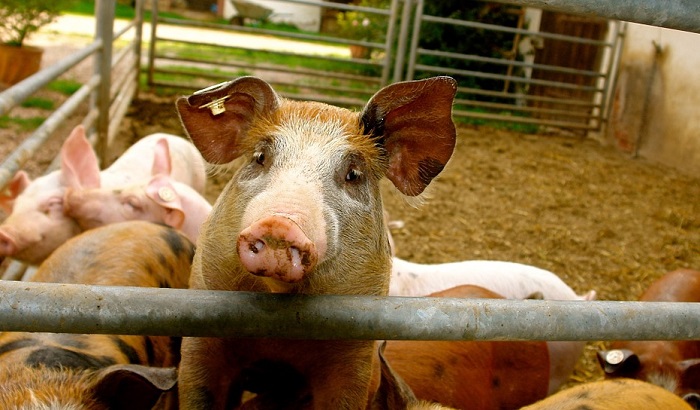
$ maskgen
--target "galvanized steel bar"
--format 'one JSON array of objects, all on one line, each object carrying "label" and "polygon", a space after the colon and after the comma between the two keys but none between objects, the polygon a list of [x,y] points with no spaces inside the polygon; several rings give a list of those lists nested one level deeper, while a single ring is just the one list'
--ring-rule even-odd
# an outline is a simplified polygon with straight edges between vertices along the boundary
[{"label": "galvanized steel bar", "polygon": [[74,93],[57,109],[50,115],[34,133],[23,141],[18,148],[11,153],[0,166],[0,187],[6,186],[19,169],[27,162],[55,130],[71,115],[75,112],[80,104],[88,98],[90,92],[96,88],[100,81],[99,76],[93,76],[89,81]]},{"label": "galvanized steel bar", "polygon": [[96,22],[95,31],[95,37],[103,41],[103,46],[100,51],[95,57],[95,72],[99,74],[101,78],[100,83],[94,95],[93,103],[98,107],[99,115],[96,125],[97,137],[96,151],[101,163],[105,163],[109,155],[109,125],[110,121],[109,116],[111,81],[113,41],[114,31],[114,2],[107,0],[96,0],[95,5]]},{"label": "galvanized steel bar", "polygon": [[101,41],[95,41],[56,63],[44,69],[0,93],[0,115],[3,115],[11,109],[24,101],[30,96],[43,87],[91,55],[102,46]]},{"label": "galvanized steel bar", "polygon": [[567,301],[383,297],[334,295],[317,296],[175,289],[94,286],[0,281],[0,330],[9,331],[200,336],[225,337],[279,337],[295,339],[401,339],[434,340],[684,340],[700,339],[700,303]]},{"label": "galvanized steel bar", "polygon": [[668,28],[700,33],[700,2],[696,0],[562,0],[494,0],[500,3],[506,3],[574,14],[600,17],[608,19],[620,20]]}]

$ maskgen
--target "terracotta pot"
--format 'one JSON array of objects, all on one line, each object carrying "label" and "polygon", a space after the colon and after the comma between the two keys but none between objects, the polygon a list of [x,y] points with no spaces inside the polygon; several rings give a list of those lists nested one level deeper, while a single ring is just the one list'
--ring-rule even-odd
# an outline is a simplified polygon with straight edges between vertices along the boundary
[{"label": "terracotta pot", "polygon": [[354,45],[349,45],[351,57],[353,58],[368,59],[370,58],[371,53],[371,49],[368,47],[360,45],[356,45],[352,44]]},{"label": "terracotta pot", "polygon": [[7,86],[13,85],[37,72],[40,68],[43,49],[38,47],[28,46],[17,47],[0,44],[0,84]]}]

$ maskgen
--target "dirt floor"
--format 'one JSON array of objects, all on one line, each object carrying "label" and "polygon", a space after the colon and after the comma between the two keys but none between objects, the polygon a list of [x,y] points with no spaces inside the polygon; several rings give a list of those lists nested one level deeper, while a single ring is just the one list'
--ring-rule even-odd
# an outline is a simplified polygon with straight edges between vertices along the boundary
[{"label": "dirt floor", "polygon": [[[590,139],[523,134],[483,127],[460,127],[456,152],[442,175],[432,186],[428,200],[419,208],[412,207],[387,183],[384,187],[386,205],[392,219],[405,221],[404,227],[393,232],[400,257],[415,262],[432,263],[474,259],[506,260],[530,264],[555,272],[580,294],[595,288],[601,300],[635,300],[650,282],[670,270],[685,267],[700,269],[700,179],[639,159],[632,159]],[[183,135],[174,110],[174,99],[142,94],[134,102],[121,126],[120,137],[126,145],[152,132],[168,132]],[[602,377],[593,353],[604,344],[591,341],[570,383],[593,380]],[[13,128],[0,130],[0,158],[4,158],[25,133]],[[208,199],[214,200],[225,182],[225,176],[212,177],[207,192]],[[51,155],[44,151],[28,168],[33,175],[50,161]],[[57,152],[60,139],[54,139],[50,151]]]}]

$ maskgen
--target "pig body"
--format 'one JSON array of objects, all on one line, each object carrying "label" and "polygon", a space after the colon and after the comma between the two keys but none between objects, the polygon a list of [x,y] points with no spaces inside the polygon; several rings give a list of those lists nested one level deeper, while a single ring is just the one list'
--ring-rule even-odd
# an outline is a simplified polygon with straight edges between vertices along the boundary
[{"label": "pig body", "polygon": [[[616,341],[611,343],[610,350],[598,352],[598,358],[608,378],[621,377],[638,379],[659,385],[690,401],[700,402],[700,341],[693,340],[663,341]],[[640,297],[639,301],[674,302],[700,302],[700,271],[681,269],[666,274],[654,282],[649,287]]]},{"label": "pig body", "polygon": [[[419,400],[438,403],[444,406],[462,409],[514,409],[534,402],[547,396],[550,382],[550,369],[548,347],[545,342],[537,341],[413,341],[389,340],[386,345],[384,356],[395,372],[400,375]],[[502,296],[478,286],[464,285],[431,294],[432,297],[473,298],[502,298]]]},{"label": "pig body", "polygon": [[[64,408],[99,409],[150,409],[163,392],[174,388],[177,375],[175,369],[179,361],[179,339],[160,336],[98,335],[15,332],[1,332],[0,338],[0,409]],[[58,249],[41,265],[31,280],[35,282],[68,283],[113,286],[130,286],[187,288],[194,248],[187,238],[170,228],[146,222],[128,222],[88,231],[70,240]],[[160,405],[175,408],[177,400],[173,397],[165,397]]]},{"label": "pig body", "polygon": [[100,172],[97,158],[82,126],[77,126],[61,147],[61,168],[32,181],[23,170],[17,173],[7,188],[9,195],[0,196],[0,205],[9,215],[0,227],[0,256],[8,256],[31,265],[37,265],[65,241],[82,231],[75,220],[64,214],[64,197],[66,190],[103,187],[112,189],[133,184],[137,181],[148,180],[152,175],[164,173],[181,182],[189,184],[199,191],[203,190],[205,179],[204,162],[195,148],[185,139],[170,134],[155,134],[145,137],[132,146],[108,168]]},{"label": "pig body", "polygon": [[160,174],[153,177],[144,184],[133,185],[116,190],[98,188],[94,189],[70,190],[65,197],[65,213],[77,221],[80,227],[85,230],[112,223],[133,220],[143,220],[165,224],[180,230],[187,235],[192,242],[196,243],[201,226],[211,211],[212,206],[201,194],[188,185],[177,181],[168,176]]},{"label": "pig body", "polygon": [[693,410],[690,406],[677,396],[664,389],[652,384],[632,379],[618,379],[586,383],[561,391],[538,402],[522,408],[521,410],[633,410],[639,409],[652,410]]},{"label": "pig body", "polygon": [[[524,299],[538,293],[548,300],[595,300],[595,291],[591,291],[585,295],[578,295],[554,273],[532,266],[512,262],[481,260],[474,260],[437,264],[418,264],[394,257],[392,265],[392,274],[389,294],[393,296],[425,296],[431,293],[445,290],[457,286],[469,284],[483,287],[509,299]],[[548,341],[551,367],[549,393],[557,391],[570,376],[583,352],[586,342],[570,341]]]},{"label": "pig body", "polygon": [[[454,81],[445,77],[395,84],[378,91],[360,114],[316,102],[298,102],[281,99],[264,80],[245,76],[177,100],[178,113],[188,134],[208,162],[225,165],[243,155],[244,162],[218,197],[200,235],[190,283],[191,288],[301,294],[346,294],[387,295],[391,262],[379,186],[380,179],[386,175],[403,194],[418,196],[444,167],[454,149],[455,129],[450,116],[455,89]],[[309,409],[364,409],[368,400],[375,341],[184,338],[179,380],[181,409],[222,409],[238,406],[250,374],[263,372],[268,397],[287,390],[299,380],[310,390]],[[268,365],[288,367],[297,377],[278,377],[277,372],[264,372]]]}]

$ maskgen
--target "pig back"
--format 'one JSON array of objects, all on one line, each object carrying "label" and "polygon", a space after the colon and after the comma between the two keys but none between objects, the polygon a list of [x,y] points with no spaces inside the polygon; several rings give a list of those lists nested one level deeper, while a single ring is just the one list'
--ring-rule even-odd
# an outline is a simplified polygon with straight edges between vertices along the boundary
[{"label": "pig back", "polygon": [[194,246],[184,234],[166,226],[143,221],[128,221],[108,225],[87,231],[71,239],[61,246],[45,261],[41,264],[31,281],[58,283],[73,283],[93,285],[186,288],[188,283],[192,259],[194,254]]}]

